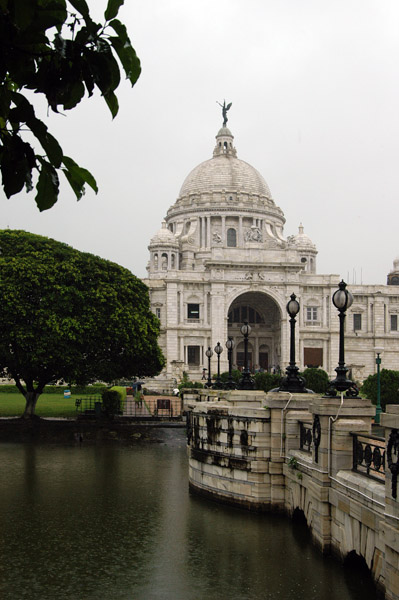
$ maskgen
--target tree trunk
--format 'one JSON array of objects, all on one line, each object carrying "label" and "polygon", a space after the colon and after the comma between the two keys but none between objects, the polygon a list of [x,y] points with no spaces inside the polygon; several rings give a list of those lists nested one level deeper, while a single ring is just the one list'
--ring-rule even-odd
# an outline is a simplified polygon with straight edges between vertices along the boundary
[{"label": "tree trunk", "polygon": [[40,393],[36,391],[32,391],[30,392],[26,392],[25,394],[26,404],[24,412],[22,416],[25,419],[27,419],[35,417],[35,410],[37,401],[40,395]]}]

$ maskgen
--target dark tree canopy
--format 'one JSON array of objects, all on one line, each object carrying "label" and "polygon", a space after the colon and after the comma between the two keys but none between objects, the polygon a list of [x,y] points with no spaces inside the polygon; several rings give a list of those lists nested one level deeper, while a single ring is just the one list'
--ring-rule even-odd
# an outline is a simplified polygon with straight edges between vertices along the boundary
[{"label": "dark tree canopy", "polygon": [[[380,374],[380,381],[381,405],[384,412],[387,404],[399,404],[399,371],[386,369],[381,369]],[[377,402],[377,373],[368,376],[364,381],[361,388],[361,394],[371,400],[375,405]]]},{"label": "dark tree canopy", "polygon": [[136,376],[150,376],[158,374],[164,365],[164,358],[158,345],[159,321],[150,310],[148,288],[127,269],[91,254],[80,252],[65,244],[47,238],[22,231],[0,230],[0,377],[12,378],[27,400],[26,415],[33,415],[36,402],[45,385],[63,380],[69,383],[85,384],[99,380],[106,382]]},{"label": "dark tree canopy", "polygon": [[[95,87],[99,89],[114,118],[118,111],[118,102],[115,91],[120,82],[120,65],[133,87],[140,74],[140,62],[131,44],[125,27],[116,17],[124,0],[109,0],[104,16],[104,23],[95,23],[91,18],[86,0],[0,0],[0,168],[4,191],[8,199],[25,188],[28,193],[33,189],[34,175],[38,176],[36,187],[36,203],[40,211],[51,208],[58,199],[59,189],[59,171],[63,172],[78,200],[83,196],[86,183],[97,192],[96,181],[89,171],[77,165],[73,159],[65,155],[59,143],[49,132],[46,125],[36,117],[34,109],[24,93],[27,89],[46,97],[49,108],[55,112],[73,109],[86,94],[92,97]],[[33,134],[43,150],[36,150],[26,138],[26,132]]]}]

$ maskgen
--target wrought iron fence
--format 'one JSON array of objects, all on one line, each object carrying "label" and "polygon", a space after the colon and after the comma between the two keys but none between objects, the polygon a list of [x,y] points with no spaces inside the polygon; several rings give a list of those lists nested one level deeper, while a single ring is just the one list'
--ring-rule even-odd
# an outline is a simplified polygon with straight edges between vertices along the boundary
[{"label": "wrought iron fence", "polygon": [[353,444],[353,465],[352,470],[380,482],[385,481],[385,439],[381,437],[377,436],[358,434],[352,432]]},{"label": "wrought iron fence", "polygon": [[171,418],[177,418],[181,416],[181,402],[180,398],[152,398],[143,396],[141,401],[130,398],[126,398],[124,405],[123,416],[150,418],[160,418],[164,417]]},{"label": "wrought iron fence", "polygon": [[[179,418],[182,414],[180,398],[155,398],[143,396],[140,402],[131,397],[127,397],[122,404],[118,416],[140,418]],[[76,411],[83,414],[100,416],[103,410],[101,395],[92,397],[83,397],[75,400]]]},{"label": "wrought iron fence", "polygon": [[75,402],[76,411],[87,414],[95,414],[96,409],[96,405],[100,404],[101,407],[102,403],[102,399],[101,396],[87,396],[89,397],[77,398]]}]

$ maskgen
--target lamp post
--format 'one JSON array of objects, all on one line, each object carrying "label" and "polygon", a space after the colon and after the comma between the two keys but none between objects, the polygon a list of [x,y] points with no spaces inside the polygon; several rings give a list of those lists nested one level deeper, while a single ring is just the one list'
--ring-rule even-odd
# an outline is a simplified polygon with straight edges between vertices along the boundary
[{"label": "lamp post", "polygon": [[296,295],[292,293],[289,301],[286,306],[286,310],[290,317],[290,360],[289,365],[286,369],[286,375],[283,379],[279,388],[279,391],[287,391],[291,393],[306,393],[306,391],[304,379],[298,376],[298,372],[299,370],[295,362],[295,330],[296,316],[299,312],[300,306],[296,299]]},{"label": "lamp post", "polygon": [[220,356],[223,351],[223,348],[219,341],[217,344],[214,349],[214,350],[217,355],[217,375],[216,382],[212,385],[213,389],[223,389],[223,385],[220,376]]},{"label": "lamp post", "polygon": [[208,359],[208,377],[206,386],[207,388],[211,388],[212,387],[211,372],[211,357],[213,356],[213,352],[210,346],[205,353]]},{"label": "lamp post", "polygon": [[376,354],[377,376],[377,401],[375,419],[375,424],[380,424],[380,416],[382,411],[381,402],[381,386],[380,369],[381,361],[380,354],[383,352],[384,348],[380,347],[375,347],[374,349]]},{"label": "lamp post", "polygon": [[353,395],[356,396],[358,391],[353,382],[347,378],[348,369],[345,365],[344,346],[344,323],[347,309],[353,304],[353,296],[346,288],[346,283],[342,280],[339,284],[339,289],[334,292],[332,299],[334,306],[338,309],[339,313],[340,326],[339,331],[339,359],[338,366],[335,370],[338,376],[329,384],[333,389],[327,393],[335,395],[334,390],[341,392],[348,390],[349,388],[353,388]]},{"label": "lamp post", "polygon": [[241,378],[239,384],[239,389],[252,390],[254,389],[254,381],[251,377],[249,368],[248,367],[248,337],[251,331],[250,325],[245,321],[240,330],[244,338],[244,367]]},{"label": "lamp post", "polygon": [[229,371],[228,380],[226,385],[226,389],[235,389],[236,385],[233,380],[232,375],[232,352],[235,345],[234,341],[230,336],[226,342],[226,346],[228,350],[228,355]]}]

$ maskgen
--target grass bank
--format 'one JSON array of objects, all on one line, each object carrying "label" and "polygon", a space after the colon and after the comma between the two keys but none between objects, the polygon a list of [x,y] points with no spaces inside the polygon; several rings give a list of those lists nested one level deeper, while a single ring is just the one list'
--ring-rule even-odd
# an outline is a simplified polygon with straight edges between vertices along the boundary
[{"label": "grass bank", "polygon": [[[47,393],[40,396],[36,407],[36,414],[41,417],[76,417],[75,399],[86,396],[82,394],[73,395],[69,398],[64,398],[60,393]],[[23,414],[25,407],[25,398],[20,394],[5,392],[0,392],[0,417],[18,417]]]}]

